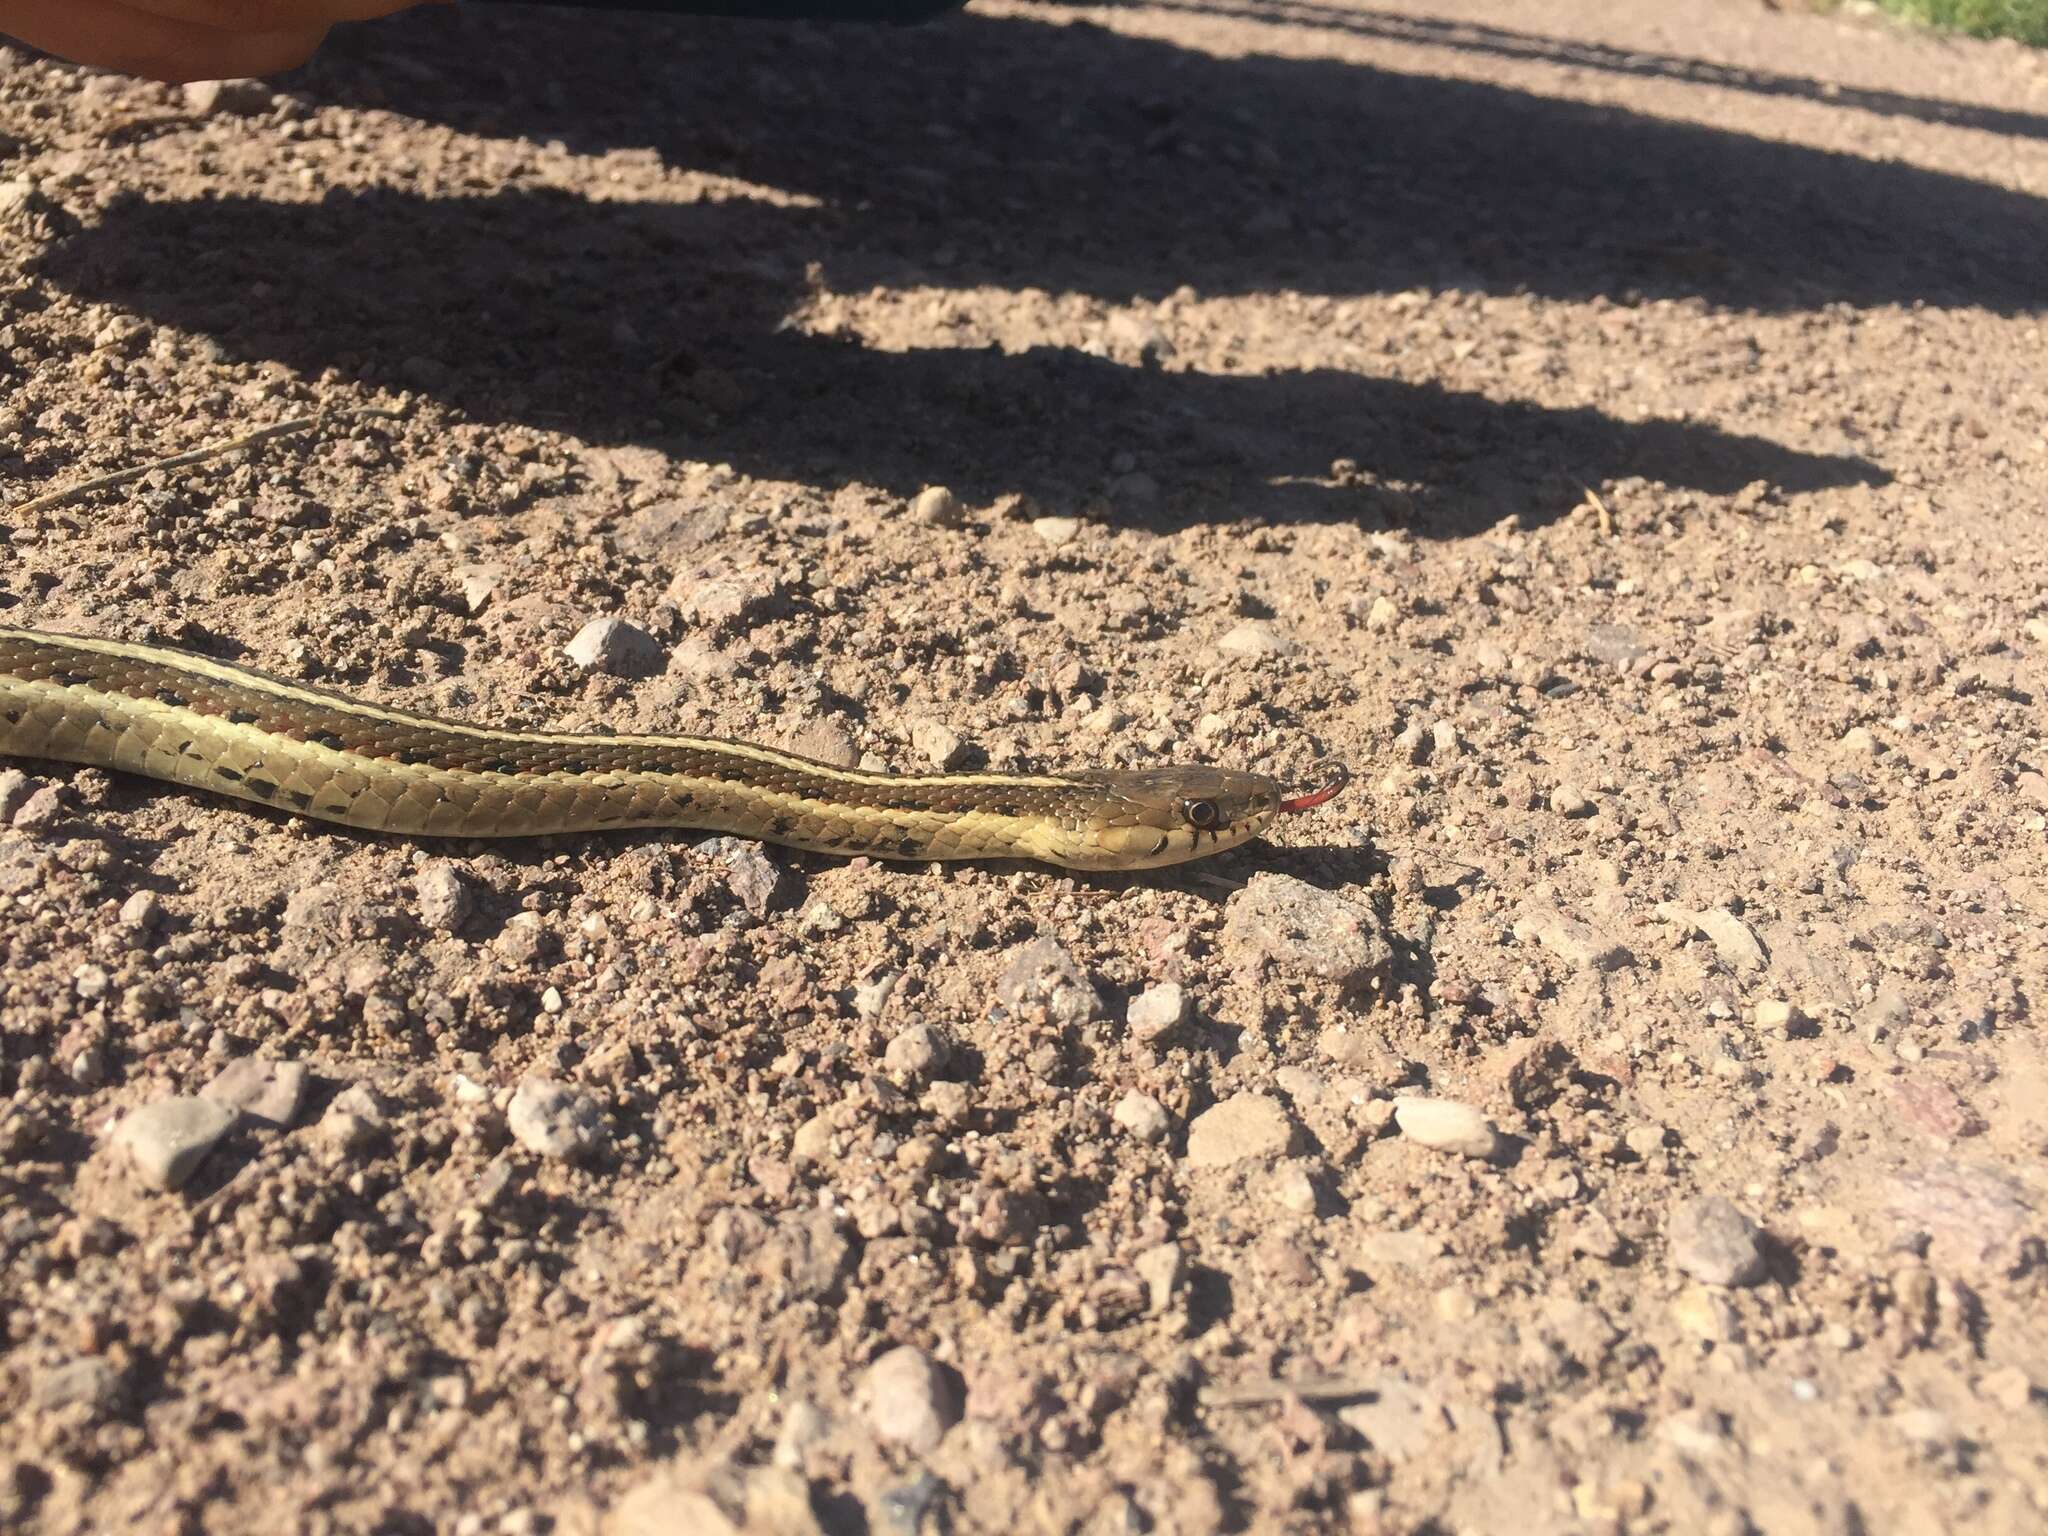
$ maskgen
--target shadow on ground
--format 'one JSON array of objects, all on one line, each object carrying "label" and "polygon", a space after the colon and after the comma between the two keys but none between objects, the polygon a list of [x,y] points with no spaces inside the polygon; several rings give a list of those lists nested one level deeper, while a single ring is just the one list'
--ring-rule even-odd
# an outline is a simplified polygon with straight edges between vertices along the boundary
[{"label": "shadow on ground", "polygon": [[[1624,302],[1671,297],[1760,310],[1936,301],[2017,310],[2047,297],[2048,204],[1978,183],[1473,84],[1396,75],[1330,61],[1215,57],[1088,27],[966,14],[908,32],[734,26],[450,9],[348,34],[299,84],[311,98],[389,109],[477,134],[561,140],[578,152],[650,147],[669,165],[740,177],[817,199],[818,204],[596,202],[535,188],[435,200],[396,190],[336,192],[317,204],[129,199],[48,255],[44,277],[217,337],[232,354],[421,389],[476,419],[528,421],[598,441],[643,441],[773,478],[1034,493],[1058,505],[1085,498],[1118,448],[1168,466],[1175,494],[1130,516],[1151,525],[1241,517],[1400,520],[1429,535],[1461,536],[1513,512],[1535,521],[1572,504],[1566,488],[1635,474],[1716,494],[1762,479],[1793,492],[1884,478],[1873,466],[1680,421],[1630,422],[1333,370],[1226,375],[1126,367],[1077,351],[881,350],[778,329],[807,285],[1042,288],[1122,301],[1174,292],[1351,294],[1442,287]],[[1400,494],[1331,481],[1338,457]]]}]

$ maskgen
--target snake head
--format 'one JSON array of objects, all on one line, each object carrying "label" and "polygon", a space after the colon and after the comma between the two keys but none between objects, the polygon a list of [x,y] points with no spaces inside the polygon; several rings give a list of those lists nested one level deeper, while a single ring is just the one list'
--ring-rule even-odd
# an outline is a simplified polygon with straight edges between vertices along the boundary
[{"label": "snake head", "polygon": [[1084,823],[1073,828],[1073,839],[1055,861],[1075,869],[1135,869],[1168,866],[1229,848],[1260,836],[1280,813],[1321,803],[1329,795],[1288,798],[1279,782],[1261,775],[1204,767],[1179,767],[1150,770],[1107,770],[1083,779],[1101,797]]}]

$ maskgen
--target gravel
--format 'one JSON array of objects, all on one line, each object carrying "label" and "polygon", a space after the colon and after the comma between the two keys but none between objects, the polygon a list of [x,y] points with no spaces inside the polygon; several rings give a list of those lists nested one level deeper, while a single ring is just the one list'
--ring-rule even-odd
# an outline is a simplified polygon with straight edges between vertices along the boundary
[{"label": "gravel", "polygon": [[516,1142],[541,1157],[556,1160],[583,1160],[601,1152],[609,1138],[603,1114],[595,1099],[571,1086],[543,1077],[529,1077],[520,1083],[506,1110],[506,1124]]},{"label": "gravel", "polygon": [[239,1112],[249,1119],[277,1129],[289,1128],[297,1118],[309,1076],[304,1064],[251,1055],[239,1058],[223,1068],[201,1092],[201,1097]]},{"label": "gravel", "polygon": [[430,860],[420,866],[414,880],[417,912],[422,923],[433,931],[451,934],[459,930],[475,911],[475,892],[470,880],[460,866],[446,860]]},{"label": "gravel", "polygon": [[1681,1272],[1707,1284],[1728,1287],[1751,1286],[1764,1279],[1767,1269],[1760,1231],[1752,1221],[1724,1197],[1710,1196],[1684,1201],[1672,1213],[1666,1232],[1672,1264]]},{"label": "gravel", "polygon": [[1169,1115],[1157,1099],[1141,1091],[1134,1089],[1125,1093],[1112,1112],[1115,1122],[1137,1140],[1147,1143],[1157,1143],[1164,1139],[1170,1127]]},{"label": "gravel", "polygon": [[667,661],[666,651],[652,635],[625,619],[615,616],[605,616],[591,620],[582,626],[564,648],[566,656],[581,669],[625,677],[649,676],[663,671]]},{"label": "gravel", "polygon": [[127,1154],[143,1182],[154,1189],[174,1191],[187,1182],[214,1147],[228,1134],[238,1119],[237,1110],[203,1097],[176,1097],[137,1107],[122,1118],[112,1133],[112,1142]]},{"label": "gravel", "polygon": [[963,1401],[951,1373],[918,1348],[904,1344],[882,1354],[867,1371],[865,1381],[868,1404],[868,1423],[878,1438],[918,1453],[928,1453],[936,1449],[948,1430],[962,1418]]},{"label": "gravel", "polygon": [[1214,1168],[1254,1159],[1269,1159],[1286,1155],[1294,1146],[1295,1128],[1282,1104],[1268,1095],[1241,1092],[1218,1103],[1196,1116],[1189,1124],[1185,1160],[1192,1168]]},{"label": "gravel", "polygon": [[1394,1121],[1403,1137],[1427,1148],[1481,1160],[1495,1156],[1499,1141],[1497,1131],[1480,1111],[1469,1105],[1446,1099],[1423,1096],[1402,1096],[1394,1100]]},{"label": "gravel", "polygon": [[1151,1042],[1180,1024],[1187,1018],[1188,1004],[1183,988],[1176,982],[1165,982],[1151,986],[1131,1000],[1127,1008],[1126,1021],[1133,1035],[1140,1040]]},{"label": "gravel", "polygon": [[1232,966],[1249,969],[1268,964],[1284,974],[1322,978],[1347,989],[1377,989],[1385,984],[1393,959],[1393,945],[1384,924],[1370,908],[1291,876],[1261,871],[1227,901],[1221,946]]},{"label": "gravel", "polygon": [[1102,1015],[1101,997],[1074,958],[1055,939],[1039,938],[1018,947],[1009,953],[996,989],[1001,1003],[1013,1012],[1040,1013],[1053,1025],[1072,1028],[1089,1022]]}]

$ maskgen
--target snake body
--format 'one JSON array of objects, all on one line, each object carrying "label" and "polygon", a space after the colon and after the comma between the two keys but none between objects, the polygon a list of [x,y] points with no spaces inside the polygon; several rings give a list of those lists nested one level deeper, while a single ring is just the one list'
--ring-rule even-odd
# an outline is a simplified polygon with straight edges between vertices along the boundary
[{"label": "snake body", "polygon": [[1322,803],[1336,788],[1288,800],[1269,777],[1205,767],[1086,771],[1065,775],[962,773],[896,775],[830,766],[792,753],[723,738],[493,729],[397,710],[171,648],[0,626],[0,755],[63,760],[135,773],[357,828],[402,834],[473,838],[661,828],[719,831],[823,853],[915,860],[1027,858],[1079,870],[1139,869],[1173,864],[1237,845],[1263,832],[1277,814]]}]

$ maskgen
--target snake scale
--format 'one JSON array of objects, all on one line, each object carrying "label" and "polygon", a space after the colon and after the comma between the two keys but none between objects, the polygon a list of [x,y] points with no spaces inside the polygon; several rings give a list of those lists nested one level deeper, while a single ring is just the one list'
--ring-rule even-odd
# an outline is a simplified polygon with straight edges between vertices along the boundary
[{"label": "snake scale", "polygon": [[809,851],[905,860],[1027,859],[1087,872],[1167,866],[1239,845],[1263,833],[1277,817],[1326,802],[1344,781],[1292,798],[1270,777],[1200,766],[1134,770],[1093,769],[1062,775],[991,773],[891,774],[835,767],[787,752],[723,738],[493,729],[393,709],[171,648],[0,626],[0,755],[68,761],[145,775],[348,826],[398,834],[474,838],[665,828],[730,833]]}]

